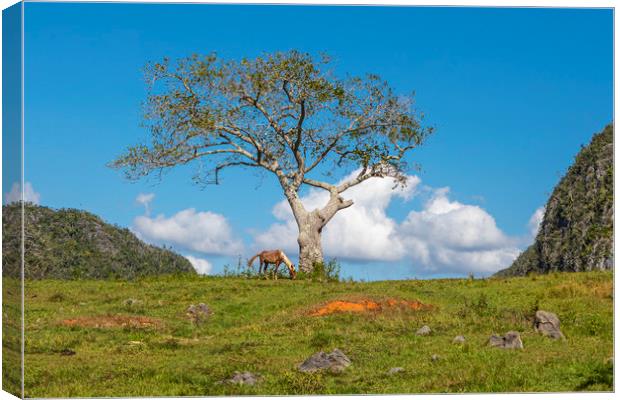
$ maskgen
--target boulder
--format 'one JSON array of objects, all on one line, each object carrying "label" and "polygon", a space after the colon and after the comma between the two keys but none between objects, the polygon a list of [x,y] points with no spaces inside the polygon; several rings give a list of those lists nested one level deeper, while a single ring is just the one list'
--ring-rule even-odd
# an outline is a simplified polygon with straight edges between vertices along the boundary
[{"label": "boulder", "polygon": [[421,336],[425,336],[430,335],[431,331],[430,327],[426,325],[425,325],[421,327],[421,328],[417,330],[416,335]]},{"label": "boulder", "polygon": [[534,325],[536,330],[544,335],[553,339],[566,339],[560,329],[560,321],[556,314],[551,312],[540,310],[535,313]]},{"label": "boulder", "polygon": [[455,337],[452,342],[454,344],[464,344],[466,341],[465,337],[461,335],[459,335]]},{"label": "boulder", "polygon": [[313,372],[321,370],[328,369],[333,372],[341,372],[352,363],[350,360],[340,349],[334,349],[331,353],[319,352],[314,354],[303,362],[298,368],[299,371],[306,372]]},{"label": "boulder", "polygon": [[493,347],[505,349],[523,349],[523,344],[520,337],[519,333],[515,331],[508,331],[505,336],[492,335],[489,339],[489,346]]},{"label": "boulder", "polygon": [[434,353],[431,357],[431,361],[434,362],[436,362],[440,360],[442,358],[439,355],[435,354]]}]

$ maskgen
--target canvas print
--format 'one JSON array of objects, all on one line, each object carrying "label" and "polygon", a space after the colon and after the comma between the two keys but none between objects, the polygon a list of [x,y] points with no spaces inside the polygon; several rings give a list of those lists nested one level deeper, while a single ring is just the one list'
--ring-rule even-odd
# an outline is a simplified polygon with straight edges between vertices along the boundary
[{"label": "canvas print", "polygon": [[2,390],[27,398],[465,393],[613,392],[613,306],[614,232],[613,9],[374,6],[22,2],[3,10]]}]

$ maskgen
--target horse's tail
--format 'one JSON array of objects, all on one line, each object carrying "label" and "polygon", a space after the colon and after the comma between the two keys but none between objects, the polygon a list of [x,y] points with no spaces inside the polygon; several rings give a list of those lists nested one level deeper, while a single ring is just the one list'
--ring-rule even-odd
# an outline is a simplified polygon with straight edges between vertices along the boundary
[{"label": "horse's tail", "polygon": [[258,253],[248,260],[248,264],[247,262],[248,267],[251,267],[254,260],[258,257],[259,257],[260,253]]}]

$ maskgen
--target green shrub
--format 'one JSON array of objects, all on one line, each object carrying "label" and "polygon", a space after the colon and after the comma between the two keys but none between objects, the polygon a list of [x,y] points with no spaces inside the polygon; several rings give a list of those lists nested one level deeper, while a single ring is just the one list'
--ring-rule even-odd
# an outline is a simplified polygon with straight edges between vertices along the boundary
[{"label": "green shrub", "polygon": [[300,270],[297,276],[297,279],[304,280],[309,280],[315,282],[341,282],[340,274],[341,266],[334,258],[326,263],[315,263],[312,270],[309,274]]}]

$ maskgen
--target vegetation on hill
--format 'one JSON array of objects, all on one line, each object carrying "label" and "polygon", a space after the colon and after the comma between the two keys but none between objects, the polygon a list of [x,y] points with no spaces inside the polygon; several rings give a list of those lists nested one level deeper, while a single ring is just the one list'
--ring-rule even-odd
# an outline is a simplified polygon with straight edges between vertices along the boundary
[{"label": "vegetation on hill", "polygon": [[[447,392],[511,392],[612,391],[613,368],[609,360],[613,353],[613,273],[605,271],[577,273],[557,273],[498,279],[449,279],[422,281],[346,282],[322,282],[179,275],[148,277],[132,281],[84,281],[26,280],[25,295],[25,377],[26,397],[91,397],[328,394],[369,394]],[[302,373],[296,367],[316,351],[329,351],[339,348],[353,363],[342,372]],[[531,319],[538,308],[558,314],[566,341],[548,339],[535,331]],[[370,301],[394,307],[324,315],[312,311],[336,301]],[[520,332],[524,350],[502,350],[486,345],[491,334],[503,335],[511,329]],[[236,371],[247,371],[262,377],[255,386],[222,383]],[[211,313],[203,323],[197,323],[187,315],[188,306],[205,303]],[[423,324],[432,328],[429,336],[415,335]],[[414,305],[416,300],[429,307],[399,307],[402,300]],[[456,335],[465,335],[466,344],[451,344]],[[390,368],[403,367],[402,373],[388,374]]]},{"label": "vegetation on hill", "polygon": [[[24,215],[25,233],[25,278],[30,279],[52,278],[57,279],[132,279],[140,276],[182,272],[191,273],[195,271],[187,259],[167,249],[162,249],[142,242],[130,230],[106,223],[97,216],[85,211],[73,209],[55,209],[25,203]],[[20,204],[3,205],[3,275],[15,277],[20,276]]]},{"label": "vegetation on hill", "polygon": [[574,163],[555,188],[546,206],[544,217],[534,243],[515,260],[511,267],[497,273],[498,276],[524,275],[530,272],[545,273],[552,271],[587,271],[613,268],[613,167],[613,124],[609,124],[602,132],[595,135],[589,145],[582,148],[576,157]]}]

